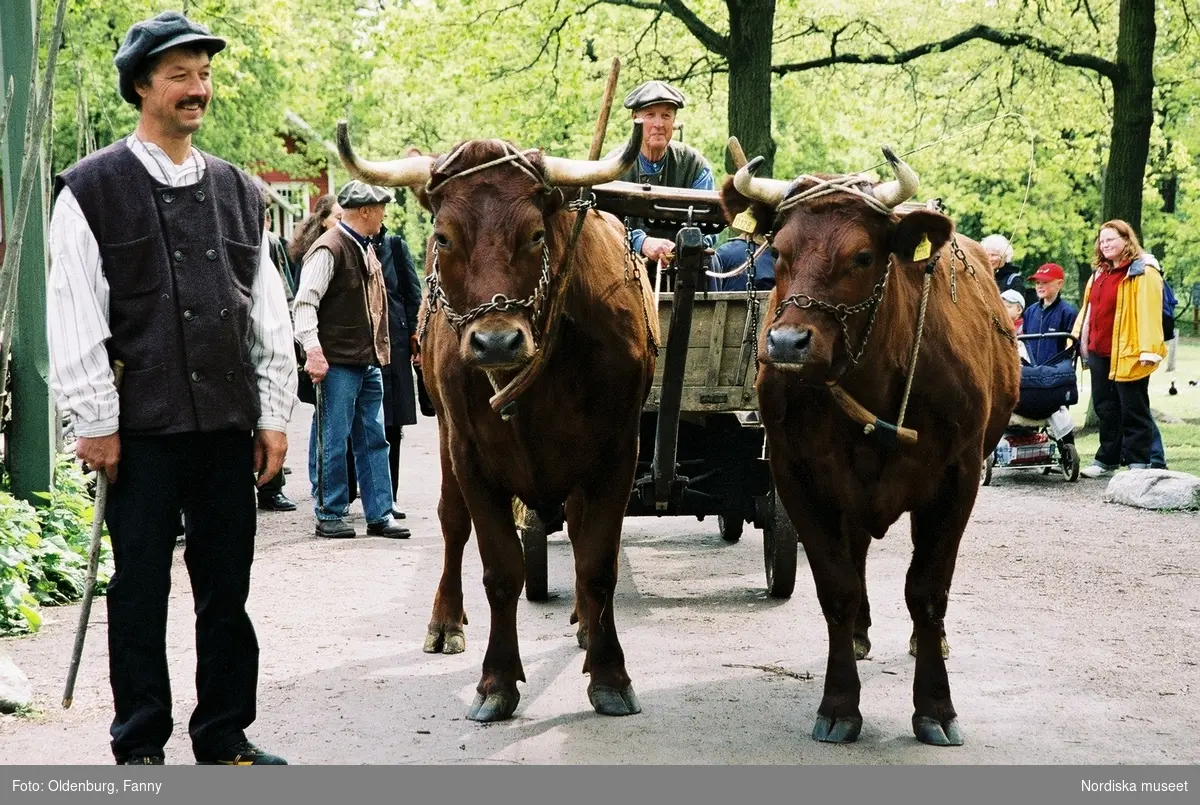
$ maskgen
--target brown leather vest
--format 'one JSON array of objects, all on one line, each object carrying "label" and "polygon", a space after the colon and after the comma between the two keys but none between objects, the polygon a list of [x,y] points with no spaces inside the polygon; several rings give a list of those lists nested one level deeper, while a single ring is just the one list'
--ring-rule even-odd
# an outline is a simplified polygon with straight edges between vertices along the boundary
[{"label": "brown leather vest", "polygon": [[306,261],[318,248],[326,248],[332,253],[334,266],[332,277],[318,308],[318,340],[329,364],[387,366],[390,362],[386,293],[381,265],[372,247],[364,251],[348,232],[339,225],[329,230],[314,243],[306,256]]}]

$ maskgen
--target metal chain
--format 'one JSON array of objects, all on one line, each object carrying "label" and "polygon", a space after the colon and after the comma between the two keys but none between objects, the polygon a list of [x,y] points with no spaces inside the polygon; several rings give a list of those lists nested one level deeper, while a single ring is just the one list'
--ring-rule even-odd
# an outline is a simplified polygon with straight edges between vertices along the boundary
[{"label": "metal chain", "polygon": [[[788,306],[804,309],[816,308],[827,313],[837,320],[841,328],[846,349],[852,365],[856,367],[866,348],[882,300],[890,277],[892,264],[891,257],[882,277],[878,280],[870,297],[853,305],[847,305],[843,303],[833,304],[813,298],[803,293],[793,294],[785,299],[775,311],[774,318],[778,318]],[[870,309],[870,316],[857,353],[851,353],[851,341],[848,325],[849,317]]]},{"label": "metal chain", "polygon": [[[757,378],[758,368],[758,308],[754,285],[755,276],[754,255],[752,254],[751,241],[746,240],[749,265],[747,272],[747,279],[746,283],[748,312],[750,320],[750,329],[748,335],[751,345],[751,358],[754,371],[754,377]],[[765,244],[769,246],[770,240],[770,233]]]},{"label": "metal chain", "polygon": [[457,313],[451,305],[438,279],[439,246],[434,241],[433,265],[428,280],[428,312],[419,329],[418,340],[422,340],[430,315],[441,310],[456,333],[460,334],[463,326],[484,315],[494,312],[506,312],[525,309],[531,310],[531,327],[536,348],[539,336],[538,324],[550,282],[550,266],[548,246],[544,244],[542,251],[542,269],[540,278],[531,296],[524,299],[514,300],[503,294],[495,294],[489,302],[477,306],[464,314]]}]

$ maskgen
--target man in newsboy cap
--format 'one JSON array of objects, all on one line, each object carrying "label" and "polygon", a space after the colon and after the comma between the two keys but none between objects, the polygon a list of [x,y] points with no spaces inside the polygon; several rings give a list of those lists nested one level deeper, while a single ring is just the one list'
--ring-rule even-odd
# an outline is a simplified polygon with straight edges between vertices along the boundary
[{"label": "man in newsboy cap", "polygon": [[[287,448],[286,429],[295,401],[296,371],[285,292],[263,241],[264,201],[248,174],[191,144],[213,96],[211,61],[226,41],[175,11],[132,25],[115,59],[119,93],[141,113],[134,133],[86,157],[57,177],[49,237],[51,268],[47,302],[51,382],[62,410],[75,419],[76,454],[89,468],[106,474],[111,483],[105,514],[116,566],[107,594],[109,660],[115,712],[110,731],[112,750],[118,764],[161,765],[173,725],[165,634],[173,552],[182,509],[186,522],[186,563],[196,604],[197,704],[188,724],[194,758],[203,764],[280,765],[286,762],[247,741],[245,730],[255,720],[259,648],[246,608],[256,529],[255,489],[280,472]],[[115,368],[124,366],[119,389]]]},{"label": "man in newsboy cap", "polygon": [[[340,189],[337,200],[344,212],[340,222],[319,238],[304,257],[304,268],[294,302],[296,339],[306,352],[305,370],[317,388],[318,416],[314,416],[310,439],[309,468],[316,521],[315,536],[326,538],[355,538],[355,529],[344,520],[349,511],[350,495],[346,445],[349,439],[369,535],[405,539],[411,534],[393,518],[389,449],[384,424],[382,367],[388,366],[391,359],[386,291],[382,268],[371,241],[382,226],[386,204],[394,199],[389,191],[353,179]],[[395,345],[404,352],[397,359],[408,358],[408,344]]]},{"label": "man in newsboy cap", "polygon": [[[632,118],[643,120],[643,139],[638,161],[620,178],[624,181],[661,186],[714,190],[714,180],[710,164],[699,151],[683,143],[672,140],[677,111],[686,105],[686,99],[678,89],[663,81],[651,80],[636,87],[625,98],[624,107],[631,110]],[[649,229],[644,220],[629,220],[631,247],[652,262],[669,257],[673,252],[678,228]]]}]

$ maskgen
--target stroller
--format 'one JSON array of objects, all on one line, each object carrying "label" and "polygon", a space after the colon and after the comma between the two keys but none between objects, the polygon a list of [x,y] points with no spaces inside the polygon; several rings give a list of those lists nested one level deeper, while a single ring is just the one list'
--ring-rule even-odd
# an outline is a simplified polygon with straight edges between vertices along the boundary
[{"label": "stroller", "polygon": [[1074,444],[1062,441],[1072,430],[1058,421],[1064,417],[1057,415],[1061,407],[1074,405],[1079,399],[1075,367],[1078,356],[1077,339],[1067,333],[1052,332],[1043,334],[1027,334],[1016,337],[1022,342],[1052,338],[1067,340],[1067,347],[1043,363],[1027,364],[1022,361],[1019,400],[999,443],[985,461],[981,471],[981,484],[990,485],[995,468],[1040,470],[1047,475],[1058,470],[1069,483],[1079,480],[1080,457]]}]

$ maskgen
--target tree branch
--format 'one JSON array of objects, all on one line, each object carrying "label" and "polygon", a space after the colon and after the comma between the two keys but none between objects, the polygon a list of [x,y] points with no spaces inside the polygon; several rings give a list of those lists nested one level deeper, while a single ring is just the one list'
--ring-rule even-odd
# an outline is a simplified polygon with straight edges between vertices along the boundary
[{"label": "tree branch", "polygon": [[646,2],[642,0],[601,0],[606,4],[667,13],[679,20],[688,30],[705,48],[721,56],[728,57],[729,41],[728,36],[723,36],[704,22],[681,0],[662,0],[656,3]]},{"label": "tree branch", "polygon": [[912,61],[926,55],[948,51],[977,39],[1008,47],[1017,47],[1030,50],[1060,64],[1092,70],[1115,82],[1123,79],[1123,73],[1120,67],[1115,63],[1091,54],[1070,52],[1058,46],[1049,44],[1030,34],[995,29],[985,25],[976,25],[946,39],[916,46],[908,50],[887,54],[832,53],[827,57],[803,62],[780,64],[772,67],[772,72],[780,76],[840,64],[898,65]]}]

